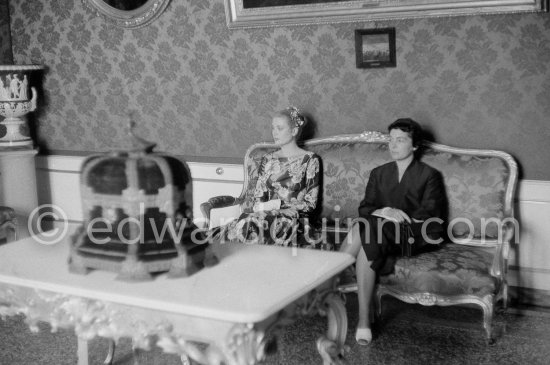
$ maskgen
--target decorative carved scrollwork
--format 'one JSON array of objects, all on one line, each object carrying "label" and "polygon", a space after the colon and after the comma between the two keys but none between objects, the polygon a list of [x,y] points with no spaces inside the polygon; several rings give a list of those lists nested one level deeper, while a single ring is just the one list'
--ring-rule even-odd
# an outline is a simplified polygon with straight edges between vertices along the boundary
[{"label": "decorative carved scrollwork", "polygon": [[0,307],[0,316],[4,317],[13,315],[24,314],[31,330],[37,332],[39,321],[49,322],[54,333],[59,328],[74,328],[76,334],[80,339],[88,340],[98,336],[117,340],[122,337],[131,338],[134,348],[149,349],[154,345],[161,347],[165,352],[183,355],[201,363],[218,365],[222,363],[223,356],[216,346],[188,341],[182,336],[175,332],[172,324],[165,320],[149,321],[139,314],[135,314],[125,306],[105,302],[22,287],[10,287],[5,284],[0,284],[0,296],[2,300]]},{"label": "decorative carved scrollwork", "polygon": [[253,364],[264,359],[266,354],[266,345],[271,338],[275,338],[281,329],[293,322],[299,317],[320,315],[328,318],[328,329],[326,334],[320,336],[317,341],[317,348],[323,360],[323,365],[339,365],[344,363],[343,356],[347,350],[344,345],[347,331],[347,314],[343,301],[334,288],[330,287],[320,290],[314,290],[290,307],[280,312],[275,320],[265,328],[248,324],[236,325],[231,331],[227,341],[226,353],[228,364],[235,365]]},{"label": "decorative carved scrollwork", "polygon": [[338,293],[336,288],[332,286],[319,291],[312,291],[306,298],[304,302],[299,305],[299,312],[303,315],[311,316],[317,314],[327,317],[328,327],[326,334],[319,337],[317,341],[317,348],[323,360],[323,365],[338,365],[343,363],[343,356],[348,349],[344,346],[347,332],[347,312],[342,298]]},{"label": "decorative carved scrollwork", "polygon": [[383,133],[376,131],[365,131],[361,133],[361,137],[365,139],[366,141],[371,142],[388,142],[389,140],[389,135],[385,133]]},{"label": "decorative carved scrollwork", "polygon": [[417,302],[422,305],[427,306],[431,306],[436,304],[437,302],[437,298],[435,295],[428,293],[419,293],[421,294],[414,295],[412,296],[416,302]]},{"label": "decorative carved scrollwork", "polygon": [[383,285],[379,285],[376,290],[375,303],[377,310],[377,315],[381,316],[381,298],[385,295],[390,295],[402,301],[410,303],[417,303],[426,306],[431,306],[435,305],[442,306],[447,306],[463,304],[474,304],[479,306],[483,312],[483,326],[486,332],[487,339],[492,342],[492,325],[493,309],[496,297],[492,294],[488,294],[482,297],[468,294],[453,296],[452,297],[430,293],[407,293]]},{"label": "decorative carved scrollwork", "polygon": [[[74,328],[76,334],[83,342],[98,336],[116,340],[122,337],[131,338],[135,349],[150,349],[153,345],[162,348],[164,352],[178,354],[184,363],[192,360],[201,364],[218,365],[249,365],[262,361],[266,354],[266,345],[281,330],[299,317],[320,314],[328,319],[328,331],[318,339],[317,346],[325,365],[333,365],[342,364],[345,338],[347,330],[347,317],[343,302],[333,286],[311,292],[276,315],[256,324],[236,324],[230,328],[224,342],[203,343],[189,339],[174,328],[171,321],[162,316],[156,316],[152,319],[142,311],[119,304],[29,288],[0,284],[0,316],[24,314],[31,330],[38,331],[38,321],[49,322],[53,332],[60,328]],[[111,359],[115,343],[106,361]]]},{"label": "decorative carved scrollwork", "polygon": [[239,324],[234,326],[228,335],[227,341],[227,354],[229,358],[229,365],[240,365],[253,364],[264,359],[265,355],[265,333],[262,331],[255,328],[253,324]]}]

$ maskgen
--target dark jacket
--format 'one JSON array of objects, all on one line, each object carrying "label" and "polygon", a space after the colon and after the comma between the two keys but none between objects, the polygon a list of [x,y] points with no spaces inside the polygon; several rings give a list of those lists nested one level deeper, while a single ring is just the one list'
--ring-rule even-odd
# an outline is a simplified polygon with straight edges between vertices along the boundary
[{"label": "dark jacket", "polygon": [[[387,163],[372,170],[365,192],[364,198],[359,205],[359,216],[365,218],[377,209],[385,207],[399,208],[410,216],[409,217],[424,221],[430,218],[439,218],[445,221],[447,213],[447,201],[441,173],[437,170],[424,163],[414,159],[404,173],[400,182],[398,180],[398,168],[396,162]],[[444,233],[444,224],[431,223],[427,227],[426,233]]]}]

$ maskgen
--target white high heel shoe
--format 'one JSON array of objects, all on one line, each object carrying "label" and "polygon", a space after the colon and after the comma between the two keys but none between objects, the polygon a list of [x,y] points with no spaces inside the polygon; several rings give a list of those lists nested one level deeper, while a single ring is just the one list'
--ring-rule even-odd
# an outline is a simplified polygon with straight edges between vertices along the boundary
[{"label": "white high heel shoe", "polygon": [[370,328],[357,328],[356,332],[355,337],[357,344],[362,346],[366,346],[370,344],[372,340],[372,332]]}]

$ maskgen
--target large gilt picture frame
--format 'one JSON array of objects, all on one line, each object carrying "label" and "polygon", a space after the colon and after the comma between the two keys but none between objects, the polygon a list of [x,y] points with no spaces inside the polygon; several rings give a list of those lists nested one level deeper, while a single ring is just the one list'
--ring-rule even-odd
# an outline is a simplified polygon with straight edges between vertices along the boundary
[{"label": "large gilt picture frame", "polygon": [[548,11],[548,0],[383,0],[224,0],[228,28],[250,28],[275,26],[367,21],[442,16],[530,12]]}]

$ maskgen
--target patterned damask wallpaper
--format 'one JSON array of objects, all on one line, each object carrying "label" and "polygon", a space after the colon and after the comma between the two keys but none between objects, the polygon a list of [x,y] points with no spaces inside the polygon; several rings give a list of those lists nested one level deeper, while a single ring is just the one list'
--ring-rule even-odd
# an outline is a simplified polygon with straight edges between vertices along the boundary
[{"label": "patterned damask wallpaper", "polygon": [[12,64],[13,60],[11,47],[10,26],[10,21],[8,9],[8,0],[0,0],[0,64]]},{"label": "patterned damask wallpaper", "polygon": [[[550,180],[550,172],[547,168],[550,159],[549,96],[550,90],[550,14],[529,14],[440,18],[366,23],[236,30],[227,30],[222,0],[172,0],[165,13],[149,26],[136,30],[125,30],[111,26],[85,8],[80,0],[10,0],[13,51],[15,63],[42,63],[48,67],[44,85],[45,92],[38,116],[37,130],[40,146],[56,150],[101,151],[115,147],[124,137],[127,112],[134,111],[139,125],[138,134],[159,143],[158,149],[181,155],[241,158],[250,143],[270,138],[270,114],[292,103],[311,113],[315,120],[319,136],[383,129],[397,117],[410,116],[425,125],[439,142],[457,146],[502,149],[515,155],[522,167],[524,178]],[[354,30],[376,27],[395,26],[397,35],[397,68],[357,69],[355,65]]]}]

